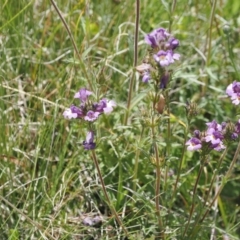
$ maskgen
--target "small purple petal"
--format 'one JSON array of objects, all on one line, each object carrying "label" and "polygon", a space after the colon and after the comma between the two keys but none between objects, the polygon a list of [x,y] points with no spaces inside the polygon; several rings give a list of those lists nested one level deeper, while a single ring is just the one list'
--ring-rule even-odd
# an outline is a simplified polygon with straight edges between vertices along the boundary
[{"label": "small purple petal", "polygon": [[79,98],[82,102],[86,102],[88,97],[88,96],[92,94],[92,92],[87,90],[84,88],[80,89],[74,96],[74,98]]},{"label": "small purple petal", "polygon": [[151,46],[153,48],[159,47],[161,43],[161,42],[166,41],[170,34],[164,29],[162,28],[158,28],[160,29],[157,29],[153,31],[145,36],[145,42]]},{"label": "small purple petal", "polygon": [[212,122],[209,122],[205,124],[208,126],[208,129],[212,128],[217,131],[222,131],[222,125],[218,124],[214,119]]},{"label": "small purple petal", "polygon": [[143,75],[142,80],[142,82],[147,83],[148,83],[148,82],[151,78],[151,76],[149,72],[145,72]]},{"label": "small purple petal", "polygon": [[238,105],[240,104],[240,82],[237,82],[235,81],[229,85],[226,90],[227,95],[231,98],[233,104]]},{"label": "small purple petal", "polygon": [[236,140],[238,137],[238,133],[235,132],[231,134],[231,138],[232,140]]},{"label": "small purple petal", "polygon": [[173,50],[177,48],[179,45],[179,41],[176,39],[172,37],[170,38],[169,39],[165,46],[167,50],[168,49]]},{"label": "small purple petal", "polygon": [[224,145],[222,141],[219,142],[211,145],[211,149],[212,148],[217,151],[220,151],[226,148]]},{"label": "small purple petal", "polygon": [[112,100],[109,101],[108,99],[107,102],[106,107],[103,108],[104,113],[107,114],[108,114],[112,112],[114,107],[116,107],[116,103]]},{"label": "small purple petal", "polygon": [[165,89],[167,86],[167,82],[168,84],[169,78],[170,76],[168,72],[164,73],[161,77],[160,82],[160,89]]},{"label": "small purple petal", "polygon": [[179,60],[180,58],[180,54],[174,53],[170,50],[166,51],[160,50],[157,54],[153,55],[153,56],[155,60],[155,61],[159,62],[159,64],[163,67],[167,66],[175,62],[173,61],[175,60]]},{"label": "small purple petal", "polygon": [[84,120],[92,122],[96,120],[100,114],[99,112],[95,112],[91,110],[90,111],[89,110],[84,118]]},{"label": "small purple petal", "polygon": [[235,132],[238,134],[240,134],[240,119],[239,119],[235,126]]},{"label": "small purple petal", "polygon": [[63,116],[68,119],[77,118],[82,118],[84,115],[82,109],[79,108],[73,105],[72,106],[64,111]]},{"label": "small purple petal", "polygon": [[87,136],[85,141],[83,141],[83,145],[85,150],[91,150],[95,148],[96,146],[96,144],[94,142],[94,135],[93,131],[89,131],[87,134]]},{"label": "small purple petal", "polygon": [[71,109],[69,108],[67,109],[63,112],[63,114],[64,118],[68,119],[77,118],[78,114],[77,116],[77,113],[72,113]]},{"label": "small purple petal", "polygon": [[192,151],[198,150],[202,148],[202,146],[201,141],[197,138],[193,138],[189,139],[186,143],[187,147],[188,145],[187,150]]},{"label": "small purple petal", "polygon": [[201,135],[201,132],[199,130],[195,130],[194,133],[195,138],[196,138],[200,139]]}]

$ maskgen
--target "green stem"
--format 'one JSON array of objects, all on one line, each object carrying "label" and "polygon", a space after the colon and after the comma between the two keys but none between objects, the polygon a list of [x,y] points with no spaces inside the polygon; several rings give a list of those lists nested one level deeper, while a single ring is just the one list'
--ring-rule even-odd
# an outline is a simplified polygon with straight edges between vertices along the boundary
[{"label": "green stem", "polygon": [[239,79],[239,74],[235,63],[234,60],[234,55],[231,47],[229,33],[227,33],[227,37],[228,49],[230,60],[234,69],[235,72],[238,76]]},{"label": "green stem", "polygon": [[156,103],[157,97],[157,92],[152,106],[153,113],[152,111],[152,126],[151,128],[152,132],[152,136],[154,148],[155,155],[156,161],[156,173],[155,192],[155,203],[156,211],[158,219],[158,222],[160,233],[161,238],[159,239],[165,239],[165,237],[162,220],[161,218],[160,199],[160,184],[161,176],[160,161],[157,143],[156,144],[155,128],[154,115],[154,111]]},{"label": "green stem", "polygon": [[[207,41],[206,44],[207,48],[206,61],[206,66],[209,66],[211,57],[211,52],[212,34],[212,30],[214,17],[216,6],[216,4],[217,0],[213,0],[211,11],[210,18],[209,28]],[[204,85],[202,87],[202,95],[204,95],[206,91],[208,84],[208,78],[206,77],[204,77],[203,82],[204,80]]]},{"label": "green stem", "polygon": [[72,34],[69,27],[68,26],[68,25],[61,13],[60,9],[59,9],[56,4],[53,0],[49,0],[51,1],[51,3],[59,16],[69,36],[72,43],[73,47],[75,51],[75,53],[76,53],[80,63],[81,63],[83,67],[83,71],[87,79],[89,86],[90,90],[93,90],[93,88],[90,80],[88,76],[88,74],[83,63],[81,56],[78,50],[77,46],[75,42]]},{"label": "green stem", "polygon": [[[134,167],[133,180],[133,190],[135,193],[136,189],[137,183],[138,174],[138,170],[139,158],[140,152],[139,147],[136,151],[135,163]],[[140,143],[144,132],[144,128],[143,126],[139,140],[138,145],[138,147]]]},{"label": "green stem", "polygon": [[181,171],[184,157],[186,149],[186,145],[185,144],[187,140],[188,128],[188,126],[185,132],[184,143],[181,156],[179,163],[178,171],[176,180],[174,185],[173,196],[173,202],[176,194],[177,186],[177,185],[179,181]]},{"label": "green stem", "polygon": [[211,47],[212,35],[212,31],[213,23],[215,12],[217,0],[213,0],[213,2],[211,10],[210,20],[209,33],[208,38],[208,42],[207,46],[208,44],[207,60],[207,67],[210,63],[211,55]]},{"label": "green stem", "polygon": [[188,220],[187,225],[183,234],[183,239],[185,235],[186,234],[190,224],[190,220],[191,221],[194,210],[195,202],[196,192],[199,181],[204,167],[204,163],[202,160],[201,163],[197,178],[194,186],[192,199],[192,203],[190,212]]},{"label": "green stem", "polygon": [[226,182],[232,173],[233,170],[236,162],[238,158],[240,151],[240,142],[239,142],[233,159],[224,179],[225,180],[222,180],[221,184],[218,191],[212,201],[207,210],[203,216],[200,221],[200,223],[204,221],[204,220],[208,214],[211,208],[218,197],[223,189],[224,186]]},{"label": "green stem", "polygon": [[[208,191],[207,195],[204,200],[203,209],[206,205],[207,207],[207,203],[211,192],[217,175],[218,172],[219,174],[220,165],[221,167],[224,158],[227,152],[227,147],[222,154],[218,162],[218,164],[213,176],[211,180],[210,186]],[[201,217],[201,214],[199,214],[199,215],[196,221],[195,221],[191,235],[189,235],[190,238],[190,236],[194,237],[195,232],[198,232],[194,230],[197,228],[198,228],[198,224]]]},{"label": "green stem", "polygon": [[[136,0],[136,7],[135,12],[136,10],[135,17],[135,29],[134,46],[134,61],[133,65],[134,69],[137,65],[138,57],[138,43],[139,27],[140,9],[140,0]],[[129,89],[128,93],[127,108],[127,109],[124,121],[124,125],[127,125],[128,119],[129,114],[130,110],[132,95],[134,82],[135,76],[135,72],[133,69],[132,75],[130,79]]]},{"label": "green stem", "polygon": [[121,226],[126,236],[128,236],[128,233],[117,213],[115,209],[112,205],[106,189],[103,178],[102,177],[102,176],[99,165],[97,160],[96,155],[94,150],[92,150],[92,155],[96,169],[97,169],[98,174],[101,184],[104,195],[110,209],[112,213],[112,215],[114,215],[117,222],[118,222],[119,226]]},{"label": "green stem", "polygon": [[[168,117],[167,122],[167,157],[169,157],[171,152],[171,130],[170,113],[170,109],[168,93],[166,90],[166,95],[167,109],[167,113]],[[165,166],[165,170],[164,185],[164,189],[166,192],[167,186],[168,170],[168,166],[164,164]]]}]

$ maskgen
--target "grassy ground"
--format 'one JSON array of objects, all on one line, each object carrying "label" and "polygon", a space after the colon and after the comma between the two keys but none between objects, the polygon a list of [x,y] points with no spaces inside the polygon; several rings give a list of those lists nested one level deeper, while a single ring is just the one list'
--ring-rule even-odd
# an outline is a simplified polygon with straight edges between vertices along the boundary
[{"label": "grassy ground", "polygon": [[[171,113],[170,122],[163,116],[157,128],[157,143],[162,161],[161,168],[160,201],[162,226],[159,225],[159,217],[155,205],[156,158],[152,157],[153,147],[151,137],[145,117],[148,110],[150,85],[144,84],[139,76],[132,75],[134,62],[135,1],[99,0],[90,1],[84,0],[56,1],[61,13],[67,24],[79,52],[79,56],[75,53],[71,38],[51,1],[3,0],[0,5],[1,9],[0,24],[0,54],[1,58],[0,77],[0,230],[1,239],[124,239],[124,234],[111,211],[102,190],[91,152],[83,150],[82,142],[85,138],[88,125],[76,120],[70,121],[63,118],[62,112],[73,103],[73,95],[83,86],[94,92],[96,100],[104,96],[117,102],[117,106],[111,115],[102,117],[96,122],[97,143],[96,154],[111,203],[117,212],[128,232],[128,239],[240,239],[239,219],[240,215],[239,160],[226,180],[225,177],[237,147],[237,142],[233,142],[225,153],[225,158],[218,169],[218,164],[221,159],[221,152],[212,153],[203,169],[194,197],[193,190],[200,168],[199,153],[185,152],[180,171],[179,163],[186,138],[196,129],[204,130],[206,123],[214,119],[219,122],[238,119],[239,107],[234,107],[226,96],[225,89],[234,80],[239,80],[240,44],[239,39],[240,20],[239,16],[240,4],[239,0],[225,1],[191,1],[187,0],[173,1],[141,0],[138,53],[138,65],[143,61],[148,49],[143,40],[145,34],[158,27],[165,27],[181,42],[178,51],[182,56],[175,66],[169,92],[169,109]],[[195,102],[199,108],[199,113],[188,128],[184,104],[189,100]],[[132,76],[134,80],[129,108],[127,104]],[[209,206],[222,183],[224,187],[220,195],[213,201],[213,205]],[[93,226],[88,226],[95,216],[102,218]],[[186,231],[192,205],[195,209]],[[203,222],[199,221],[206,211],[209,211]],[[179,172],[180,177],[175,190],[173,189]],[[167,130],[167,122],[171,124],[171,131]],[[165,233],[159,237],[159,233],[163,228]]]}]

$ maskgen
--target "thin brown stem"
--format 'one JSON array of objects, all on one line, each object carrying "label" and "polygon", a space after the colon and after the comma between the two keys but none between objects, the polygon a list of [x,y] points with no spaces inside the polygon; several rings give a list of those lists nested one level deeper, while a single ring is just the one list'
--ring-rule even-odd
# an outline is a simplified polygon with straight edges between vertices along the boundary
[{"label": "thin brown stem", "polygon": [[158,218],[159,229],[160,231],[161,239],[165,239],[164,231],[163,226],[162,220],[161,217],[160,200],[160,183],[161,177],[160,160],[158,150],[157,144],[158,143],[154,142],[154,146],[156,161],[156,176],[155,193],[155,202],[156,210]]}]

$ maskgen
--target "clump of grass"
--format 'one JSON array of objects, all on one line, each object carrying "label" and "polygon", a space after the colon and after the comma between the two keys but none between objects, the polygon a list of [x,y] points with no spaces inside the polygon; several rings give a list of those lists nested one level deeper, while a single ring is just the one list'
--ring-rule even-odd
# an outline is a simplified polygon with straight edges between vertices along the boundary
[{"label": "clump of grass", "polygon": [[[238,106],[234,106],[226,94],[226,89],[234,80],[239,81],[239,44],[238,1],[203,3],[153,1],[104,1],[93,3],[88,1],[48,2],[23,0],[18,2],[6,1],[1,5],[0,28],[1,62],[0,141],[0,200],[2,213],[0,219],[0,231],[3,239],[215,239],[239,239],[239,207],[238,168],[239,143],[230,139],[239,118]],[[102,114],[92,125],[85,124],[79,119],[66,121],[61,114],[72,104],[74,93],[84,87],[93,92],[93,98],[97,103],[104,97],[114,100],[117,105],[109,116]],[[144,41],[145,35],[160,27],[164,28],[181,43],[176,51],[182,57],[172,65],[162,66],[151,57],[160,53],[151,46],[147,46]],[[226,148],[219,151],[212,150],[210,143],[202,140],[206,137],[206,123],[214,120],[218,123],[227,122],[227,128],[223,132]],[[84,150],[83,143],[93,144],[86,136],[89,126],[93,126],[95,149]],[[193,152],[187,150],[186,141],[197,136],[193,147],[201,143],[201,150]],[[137,71],[142,64],[150,64],[153,69],[140,68],[140,75]],[[142,73],[148,79],[149,83],[142,83]],[[193,135],[197,128],[202,135]]]}]

